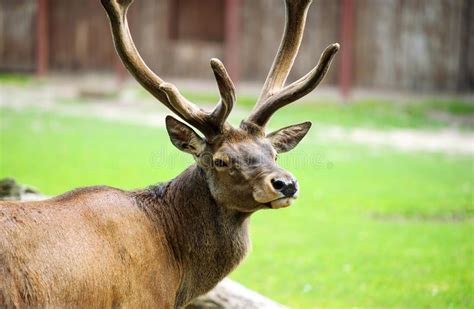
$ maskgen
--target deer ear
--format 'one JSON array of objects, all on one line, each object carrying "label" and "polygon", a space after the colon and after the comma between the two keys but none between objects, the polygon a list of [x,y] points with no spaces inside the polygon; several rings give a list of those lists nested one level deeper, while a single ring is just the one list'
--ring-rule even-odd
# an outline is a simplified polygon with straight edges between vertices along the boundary
[{"label": "deer ear", "polygon": [[307,133],[311,127],[311,122],[305,122],[303,123],[294,125],[283,128],[273,132],[267,135],[267,137],[270,141],[277,152],[278,153],[282,153],[287,152],[295,148]]},{"label": "deer ear", "polygon": [[172,117],[167,115],[166,120],[166,128],[168,132],[171,142],[180,150],[194,155],[198,155],[204,150],[206,142],[188,126]]}]

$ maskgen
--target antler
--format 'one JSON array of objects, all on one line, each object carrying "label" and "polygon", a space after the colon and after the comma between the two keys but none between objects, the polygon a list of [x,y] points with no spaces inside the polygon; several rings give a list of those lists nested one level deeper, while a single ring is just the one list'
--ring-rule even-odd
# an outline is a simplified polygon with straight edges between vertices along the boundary
[{"label": "antler", "polygon": [[286,105],[297,100],[315,89],[326,73],[335,54],[339,48],[339,44],[335,43],[327,47],[321,56],[317,65],[307,74],[298,80],[287,86],[284,85],[292,67],[300,46],[303,35],[307,13],[312,0],[285,0],[286,13],[285,30],[277,53],[265,82],[260,96],[255,106],[247,120],[260,126],[264,127],[270,118],[277,110]]},{"label": "antler", "polygon": [[211,59],[211,67],[214,73],[221,97],[220,100],[212,112],[207,112],[201,109],[183,97],[174,85],[164,81],[153,72],[144,62],[136,48],[130,33],[126,16],[127,11],[133,0],[101,0],[109,18],[113,37],[116,50],[126,68],[142,86],[178,116],[204,134],[210,140],[223,131],[226,124],[226,120],[230,113],[235,102],[235,89],[231,80],[222,63],[217,59]]}]

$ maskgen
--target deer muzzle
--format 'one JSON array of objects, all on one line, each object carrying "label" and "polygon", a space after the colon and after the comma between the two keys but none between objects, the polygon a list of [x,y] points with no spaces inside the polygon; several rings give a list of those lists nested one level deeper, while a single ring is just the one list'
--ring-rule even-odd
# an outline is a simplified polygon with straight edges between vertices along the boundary
[{"label": "deer muzzle", "polygon": [[278,173],[272,173],[264,178],[262,187],[255,190],[253,194],[255,200],[260,203],[265,204],[267,207],[276,209],[290,206],[298,196],[298,181],[289,173],[283,170]]}]

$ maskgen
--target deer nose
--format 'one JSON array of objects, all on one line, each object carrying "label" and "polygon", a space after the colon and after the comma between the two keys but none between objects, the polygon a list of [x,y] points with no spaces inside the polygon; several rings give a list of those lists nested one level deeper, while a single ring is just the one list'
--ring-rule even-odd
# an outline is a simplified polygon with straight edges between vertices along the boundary
[{"label": "deer nose", "polygon": [[292,180],[288,181],[286,180],[273,178],[271,181],[273,187],[277,192],[281,192],[285,197],[293,197],[296,193],[298,190],[297,186],[297,182],[296,180]]}]

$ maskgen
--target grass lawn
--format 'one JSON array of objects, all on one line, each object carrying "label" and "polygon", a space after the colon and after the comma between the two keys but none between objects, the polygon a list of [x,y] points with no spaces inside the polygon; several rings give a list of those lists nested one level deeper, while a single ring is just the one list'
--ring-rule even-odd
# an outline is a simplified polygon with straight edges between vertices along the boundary
[{"label": "grass lawn", "polygon": [[[341,143],[329,144],[319,141],[311,134],[293,152],[281,156],[279,163],[296,174],[301,185],[301,198],[289,209],[262,211],[254,215],[251,226],[253,252],[231,276],[245,285],[294,308],[396,307],[401,308],[473,308],[474,304],[474,211],[473,207],[474,161],[471,156],[400,152]],[[3,108],[0,112],[0,177],[13,176],[22,183],[33,184],[46,194],[58,194],[79,186],[105,184],[126,189],[141,187],[172,178],[192,162],[191,158],[178,152],[170,143],[164,129],[106,122],[97,119],[62,116],[49,112],[15,110]],[[442,123],[420,120],[418,106],[402,112],[372,109],[373,103],[368,102],[366,107],[350,107],[351,112],[337,113],[334,109],[313,111],[309,106],[292,107],[292,115],[281,113],[274,121],[275,125],[297,121],[314,120],[326,115],[325,121],[347,125],[373,122],[374,127],[441,127]],[[450,104],[445,109],[455,114],[459,109],[452,111]]]}]

